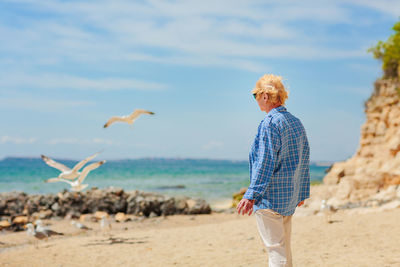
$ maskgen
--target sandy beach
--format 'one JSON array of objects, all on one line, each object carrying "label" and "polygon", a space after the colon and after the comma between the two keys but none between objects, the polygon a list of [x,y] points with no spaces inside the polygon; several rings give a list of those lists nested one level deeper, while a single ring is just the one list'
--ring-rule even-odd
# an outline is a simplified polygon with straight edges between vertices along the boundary
[{"label": "sandy beach", "polygon": [[[254,216],[241,216],[230,213],[214,213],[210,215],[180,215],[151,218],[140,221],[119,223],[113,222],[111,232],[101,231],[98,222],[86,222],[93,230],[84,232],[73,227],[68,220],[45,220],[53,230],[64,232],[64,236],[50,238],[37,244],[23,232],[1,234],[0,239],[1,245],[0,260],[1,266],[266,266],[267,256],[257,232]],[[300,211],[293,219],[293,246],[294,266],[400,266],[400,255],[398,246],[400,209],[377,212],[371,211],[364,214],[354,214],[350,212],[340,211],[330,216],[331,223],[322,215],[308,215]]]}]

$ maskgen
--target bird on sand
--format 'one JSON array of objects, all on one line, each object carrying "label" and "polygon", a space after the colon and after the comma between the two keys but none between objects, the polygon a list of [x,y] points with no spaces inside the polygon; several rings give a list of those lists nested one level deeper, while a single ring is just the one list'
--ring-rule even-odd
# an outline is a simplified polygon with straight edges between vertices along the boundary
[{"label": "bird on sand", "polygon": [[100,222],[100,226],[103,231],[108,230],[106,231],[110,231],[112,228],[110,221],[107,219],[105,215],[103,215]]},{"label": "bird on sand", "polygon": [[81,184],[89,173],[91,171],[97,168],[106,162],[107,161],[103,160],[95,163],[93,163],[85,167],[82,171],[80,175],[76,180],[72,181],[61,178],[55,177],[57,178],[52,178],[48,179],[45,181],[46,183],[59,182],[64,182],[70,184],[71,188],[71,190],[77,192],[81,191],[86,188],[89,184]]},{"label": "bird on sand", "polygon": [[27,233],[29,236],[33,236],[38,239],[42,240],[43,239],[47,239],[48,237],[49,236],[44,233],[39,231],[36,231],[34,225],[31,223],[29,223],[25,226],[27,226]]},{"label": "bird on sand", "polygon": [[322,212],[325,218],[325,220],[329,223],[331,223],[336,222],[331,219],[332,214],[336,212],[338,210],[332,206],[328,204],[327,203],[325,199],[321,201],[320,212]]},{"label": "bird on sand", "polygon": [[49,237],[55,235],[65,235],[62,233],[60,233],[52,230],[48,227],[44,226],[43,222],[40,220],[36,220],[35,222],[36,226],[36,230],[35,228],[36,233],[42,233]]},{"label": "bird on sand", "polygon": [[71,169],[66,166],[65,165],[55,161],[48,157],[44,155],[41,155],[42,158],[44,162],[48,165],[61,171],[61,172],[58,177],[59,178],[67,179],[72,180],[79,176],[81,174],[79,171],[85,164],[97,156],[97,155],[102,152],[100,151],[85,159],[79,162]]},{"label": "bird on sand", "polygon": [[71,225],[72,225],[79,229],[84,230],[92,230],[92,228],[90,228],[83,224],[74,220],[71,221]]},{"label": "bird on sand", "polygon": [[137,109],[129,115],[121,116],[114,116],[109,119],[104,125],[103,127],[105,128],[109,127],[112,123],[117,122],[125,122],[131,125],[134,123],[134,122],[140,115],[145,114],[154,115],[155,113],[153,112],[141,109]]},{"label": "bird on sand", "polygon": [[338,210],[336,209],[332,206],[328,204],[327,203],[325,199],[321,201],[320,211],[326,213],[335,212]]},{"label": "bird on sand", "polygon": [[48,238],[48,237],[45,233],[39,232],[36,231],[34,225],[31,223],[29,223],[26,225],[27,229],[27,235],[35,238],[34,243],[35,247],[38,248],[38,240],[47,240]]}]

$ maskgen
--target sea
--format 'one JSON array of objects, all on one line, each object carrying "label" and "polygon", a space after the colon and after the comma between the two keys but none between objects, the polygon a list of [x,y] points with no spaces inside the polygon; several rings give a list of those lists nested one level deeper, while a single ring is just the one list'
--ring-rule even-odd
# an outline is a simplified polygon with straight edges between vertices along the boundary
[{"label": "sea", "polygon": [[[249,185],[248,161],[242,161],[198,159],[178,159],[146,158],[144,159],[110,160],[98,168],[89,173],[84,182],[90,187],[105,188],[112,186],[122,188],[126,191],[137,190],[160,193],[171,196],[185,196],[204,199],[212,205],[232,198],[232,194]],[[31,194],[37,194],[56,193],[69,188],[68,184],[63,182],[51,183],[44,183],[46,179],[58,176],[59,171],[45,164],[41,158],[18,158],[8,157],[0,161],[0,192],[21,191]],[[316,183],[322,181],[328,167],[313,163],[310,167],[311,182]],[[71,160],[56,160],[71,168],[78,162]]]}]

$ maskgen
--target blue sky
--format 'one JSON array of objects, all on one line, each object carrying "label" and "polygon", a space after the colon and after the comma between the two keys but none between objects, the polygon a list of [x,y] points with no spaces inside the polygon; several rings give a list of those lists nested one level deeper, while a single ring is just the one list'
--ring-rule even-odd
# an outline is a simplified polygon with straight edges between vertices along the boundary
[{"label": "blue sky", "polygon": [[[381,0],[315,1],[121,1],[47,1],[13,0],[0,2],[0,111],[2,122],[0,126],[0,158],[8,156],[22,156],[37,157],[42,154],[60,158],[80,159],[102,149],[102,157],[108,159],[155,157],[178,157],[228,159],[246,159],[259,122],[265,117],[259,110],[250,92],[258,78],[265,73],[281,74],[290,93],[287,109],[302,120],[309,136],[312,161],[344,160],[354,154],[358,146],[360,127],[365,120],[363,103],[372,91],[374,80],[381,75],[380,63],[365,51],[379,40],[385,40],[392,33],[391,28],[400,16],[400,1]],[[157,115],[140,117],[133,127],[123,124],[116,124],[106,130],[101,127],[110,116],[128,114],[138,107],[154,111]]]}]

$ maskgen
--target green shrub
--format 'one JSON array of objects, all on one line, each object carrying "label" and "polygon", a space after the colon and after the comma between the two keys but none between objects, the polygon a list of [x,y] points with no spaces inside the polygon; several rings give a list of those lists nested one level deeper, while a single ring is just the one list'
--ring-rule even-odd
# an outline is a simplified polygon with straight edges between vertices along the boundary
[{"label": "green shrub", "polygon": [[383,64],[382,67],[384,74],[384,78],[393,78],[400,77],[400,20],[391,28],[396,32],[390,36],[386,42],[379,41],[376,46],[369,49],[368,52],[372,52],[375,58],[381,60]]}]

